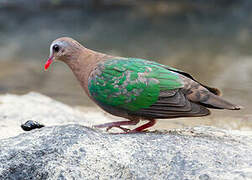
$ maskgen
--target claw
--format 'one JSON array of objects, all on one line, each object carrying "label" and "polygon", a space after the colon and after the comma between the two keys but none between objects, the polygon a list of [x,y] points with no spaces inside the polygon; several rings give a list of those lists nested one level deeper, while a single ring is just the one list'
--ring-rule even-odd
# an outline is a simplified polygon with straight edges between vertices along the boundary
[{"label": "claw", "polygon": [[130,130],[130,129],[119,126],[118,128],[119,128],[125,132],[129,132]]},{"label": "claw", "polygon": [[130,129],[119,126],[109,126],[111,127],[107,127],[106,131],[108,131],[114,127],[118,128],[124,131],[125,132],[131,131],[130,130]]}]

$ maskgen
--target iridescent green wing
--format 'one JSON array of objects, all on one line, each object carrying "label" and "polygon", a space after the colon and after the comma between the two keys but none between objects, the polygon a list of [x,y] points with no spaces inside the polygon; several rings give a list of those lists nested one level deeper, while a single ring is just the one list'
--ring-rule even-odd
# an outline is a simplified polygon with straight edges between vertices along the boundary
[{"label": "iridescent green wing", "polygon": [[127,59],[114,59],[108,60],[99,64],[95,70],[91,73],[88,86],[91,96],[97,101],[105,105],[113,106],[118,108],[125,109],[131,111],[137,111],[141,109],[149,107],[157,102],[161,93],[161,92],[172,91],[183,87],[183,82],[180,78],[178,74],[168,70],[158,64],[153,62],[140,59],[129,58]]}]

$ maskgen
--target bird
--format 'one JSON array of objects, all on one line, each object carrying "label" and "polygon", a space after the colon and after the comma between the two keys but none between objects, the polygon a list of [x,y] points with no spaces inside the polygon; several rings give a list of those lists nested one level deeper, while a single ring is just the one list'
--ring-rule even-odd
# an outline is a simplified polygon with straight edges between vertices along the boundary
[{"label": "bird", "polygon": [[[206,116],[210,114],[210,109],[240,110],[242,106],[236,105],[229,102],[220,97],[221,93],[218,89],[207,86],[199,82],[188,73],[178,69],[152,61],[138,58],[124,57],[109,55],[91,50],[85,47],[75,40],[69,37],[62,37],[53,41],[50,46],[50,53],[49,57],[44,67],[46,71],[54,60],[62,61],[68,65],[84,90],[88,97],[92,100],[101,108],[112,115],[121,117],[127,120],[94,125],[95,128],[104,128],[108,131],[112,128],[118,128],[122,130],[122,133],[132,133],[143,132],[156,123],[157,119],[165,119],[185,117],[195,117]],[[136,125],[142,120],[148,122],[136,128],[129,129],[122,126],[129,125]]]}]

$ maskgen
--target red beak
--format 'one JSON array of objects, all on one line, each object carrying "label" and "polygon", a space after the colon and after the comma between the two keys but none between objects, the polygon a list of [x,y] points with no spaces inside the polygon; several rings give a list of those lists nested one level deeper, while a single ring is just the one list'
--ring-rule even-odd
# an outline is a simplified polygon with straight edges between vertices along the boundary
[{"label": "red beak", "polygon": [[46,61],[48,62],[46,62],[44,67],[45,71],[49,68],[50,65],[53,61],[53,55]]}]

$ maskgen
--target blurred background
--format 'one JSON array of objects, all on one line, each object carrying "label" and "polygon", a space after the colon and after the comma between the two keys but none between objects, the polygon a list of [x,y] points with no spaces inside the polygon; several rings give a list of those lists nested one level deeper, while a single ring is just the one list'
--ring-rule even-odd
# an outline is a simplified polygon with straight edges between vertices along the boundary
[{"label": "blurred background", "polygon": [[62,63],[54,63],[48,72],[44,72],[43,66],[49,55],[49,47],[51,42],[58,37],[67,36],[74,38],[88,48],[109,54],[130,57],[144,58],[175,67],[188,72],[198,80],[207,85],[217,87],[222,90],[224,98],[246,107],[241,111],[214,111],[212,115],[208,117],[167,121],[161,120],[157,127],[173,128],[198,125],[211,125],[231,129],[252,130],[252,78],[252,10],[252,1],[246,0],[164,0],[10,0],[0,0],[0,94],[10,93],[23,94],[32,91],[39,92],[72,106],[77,106],[84,111],[87,106],[97,108],[86,96],[70,70]]}]

